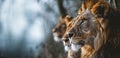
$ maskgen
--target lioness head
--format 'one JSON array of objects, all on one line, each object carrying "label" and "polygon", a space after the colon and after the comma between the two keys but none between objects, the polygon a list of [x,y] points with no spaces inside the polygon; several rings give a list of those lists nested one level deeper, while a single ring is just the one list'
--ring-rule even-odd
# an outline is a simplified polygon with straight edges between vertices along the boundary
[{"label": "lioness head", "polygon": [[66,25],[65,21],[66,19],[71,20],[73,18],[67,15],[66,17],[60,17],[59,21],[58,22],[55,27],[54,29],[53,27],[52,33],[53,31],[53,36],[55,41],[57,42],[61,41],[61,39],[63,35],[64,34],[66,29]]},{"label": "lioness head", "polygon": [[69,43],[71,43],[71,49],[75,50],[73,51],[78,51],[81,47],[88,44],[92,46],[93,45],[93,41],[94,39],[97,35],[96,36],[97,32],[95,28],[97,28],[93,26],[97,24],[92,24],[92,25],[90,24],[94,22],[93,21],[91,21],[95,19],[93,13],[92,15],[88,9],[86,12],[81,15],[80,15],[74,20],[70,22],[67,26],[66,32],[65,33],[63,37],[63,41],[64,40],[67,42],[69,38]]},{"label": "lioness head", "polygon": [[108,4],[104,2],[97,2],[96,4],[95,2],[95,6],[94,4],[90,10],[89,8],[85,10],[82,14],[77,16],[76,19],[75,19],[68,23],[66,31],[63,37],[63,40],[67,40],[63,42],[66,42],[64,43],[69,42],[71,46],[71,48],[72,50],[77,51],[81,48],[83,48],[87,46],[87,48],[92,49],[98,49],[96,48],[100,47],[98,43],[104,42],[100,40],[98,42],[98,38],[102,38],[103,40],[104,35],[101,35],[104,29],[105,29],[105,25],[107,24],[103,23],[108,21],[105,21],[104,17],[105,17],[109,9],[108,6]]}]

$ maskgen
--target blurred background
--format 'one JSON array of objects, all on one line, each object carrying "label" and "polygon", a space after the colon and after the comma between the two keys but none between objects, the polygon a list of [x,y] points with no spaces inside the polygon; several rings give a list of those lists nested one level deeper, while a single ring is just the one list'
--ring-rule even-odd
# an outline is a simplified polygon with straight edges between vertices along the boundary
[{"label": "blurred background", "polygon": [[[58,21],[61,14],[58,6],[59,5],[58,2],[60,0],[0,0],[0,58],[65,58],[66,56],[66,52],[64,52],[63,44],[62,43],[58,43],[54,42],[52,33],[52,29],[56,26],[55,25]],[[65,9],[68,10],[67,13],[72,16],[76,16],[77,15],[77,11],[81,4],[81,0],[63,0],[63,2],[62,3]]]},{"label": "blurred background", "polygon": [[[0,0],[0,58],[66,58],[67,52],[64,52],[64,50],[62,42],[58,43],[56,43],[53,39],[52,30],[55,26],[57,23],[59,19],[58,19],[61,15],[60,8],[57,6],[59,6],[59,2],[60,0]],[[77,12],[78,10],[81,6],[81,1],[83,0],[61,0],[62,1],[62,5],[65,9],[67,14],[73,17],[77,16]],[[118,2],[117,5],[119,5]]]}]

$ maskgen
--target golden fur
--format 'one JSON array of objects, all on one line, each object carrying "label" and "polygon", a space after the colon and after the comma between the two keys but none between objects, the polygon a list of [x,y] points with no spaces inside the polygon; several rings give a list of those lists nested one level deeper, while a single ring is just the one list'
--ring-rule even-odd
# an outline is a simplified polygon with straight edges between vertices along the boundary
[{"label": "golden fur", "polygon": [[[72,44],[79,45],[81,45],[81,58],[118,58],[120,57],[116,57],[120,55],[120,50],[119,52],[120,46],[120,36],[117,35],[117,34],[113,36],[110,34],[113,34],[113,32],[117,32],[118,31],[114,31],[112,30],[116,30],[120,29],[119,25],[120,25],[118,18],[119,20],[120,18],[120,12],[110,7],[110,6],[107,2],[103,1],[99,1],[95,3],[94,2],[92,6],[88,4],[91,8],[87,7],[86,9],[85,7],[85,11],[83,11],[81,15],[79,15],[73,20],[69,22],[67,22],[67,28],[65,33],[63,37],[63,40],[67,40],[68,41]],[[119,30],[118,32],[120,32]],[[112,49],[112,53],[111,51]],[[116,42],[118,43],[115,43]],[[106,54],[107,53],[109,54]]]},{"label": "golden fur", "polygon": [[[95,3],[98,3],[96,2],[100,0],[85,0],[83,1],[82,2],[81,8],[78,10],[78,14],[82,14],[86,9],[90,8],[91,9]],[[102,0],[102,1],[103,1],[104,0]]]},{"label": "golden fur", "polygon": [[80,50],[77,52],[75,52],[70,49],[68,52],[68,57],[66,58],[80,58],[81,57],[80,54],[81,56],[81,51]]},{"label": "golden fur", "polygon": [[71,17],[67,15],[68,16],[64,17],[60,16],[59,20],[55,27],[54,27],[52,31],[53,33],[54,40],[57,42],[61,41],[61,39],[63,35],[64,34],[66,29],[66,25],[65,20],[70,20],[68,21],[72,20],[72,17]]}]

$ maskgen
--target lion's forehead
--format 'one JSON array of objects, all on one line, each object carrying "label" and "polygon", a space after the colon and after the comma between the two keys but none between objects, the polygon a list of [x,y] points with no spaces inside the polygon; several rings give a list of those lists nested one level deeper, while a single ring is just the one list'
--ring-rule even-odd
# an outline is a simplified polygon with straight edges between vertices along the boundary
[{"label": "lion's forehead", "polygon": [[74,28],[77,21],[78,20],[72,20],[67,27],[67,31],[69,32],[72,28]]},{"label": "lion's forehead", "polygon": [[[75,23],[76,23],[76,20],[74,20],[70,22],[69,25],[67,26],[67,29],[66,29],[65,36],[64,37],[66,38],[67,35],[69,32],[71,32],[71,31],[75,32],[73,29],[73,28],[75,28]],[[76,27],[77,27],[77,26]]]}]

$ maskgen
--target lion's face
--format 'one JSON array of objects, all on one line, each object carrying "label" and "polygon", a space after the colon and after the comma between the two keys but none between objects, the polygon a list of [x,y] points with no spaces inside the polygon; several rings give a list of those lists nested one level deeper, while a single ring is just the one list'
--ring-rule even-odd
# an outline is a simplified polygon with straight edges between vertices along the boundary
[{"label": "lion's face", "polygon": [[65,40],[66,45],[68,41],[71,45],[71,47],[74,51],[78,51],[81,47],[84,47],[84,45],[90,45],[93,49],[94,47],[93,48],[94,44],[94,41],[97,36],[97,27],[99,27],[99,25],[98,25],[96,17],[92,14],[90,10],[86,10],[82,15],[78,15],[76,19],[71,21],[70,23],[69,21],[69,25],[68,23],[66,31],[63,37],[64,42]]},{"label": "lion's face", "polygon": [[[63,35],[62,41],[63,39],[63,43],[65,47],[65,51],[69,51],[71,48],[71,43],[69,39],[69,36],[67,35],[65,35],[66,33]],[[67,33],[67,31],[70,27],[68,26],[71,26],[73,23],[74,25],[75,19],[72,20],[68,22],[67,20],[66,24],[67,28],[66,27],[66,31]]]},{"label": "lion's face", "polygon": [[54,29],[53,27],[52,33],[53,31],[53,36],[55,41],[57,42],[61,41],[61,39],[63,35],[65,32],[66,26],[65,21],[63,17],[60,17],[59,21],[58,22],[55,27]]},{"label": "lion's face", "polygon": [[[79,15],[76,17],[77,18],[68,23],[66,31],[63,37],[64,43],[67,44],[69,42],[72,49],[72,50],[77,51],[85,46],[89,46],[89,48],[94,49],[94,48],[96,49],[101,46],[98,45],[100,45],[99,43],[103,42],[102,39],[103,41],[103,37],[106,37],[101,33],[105,33],[103,31],[103,29],[106,29],[107,24],[107,20],[105,19],[104,18],[108,12],[109,7],[107,6],[109,6],[108,3],[104,2],[105,1],[102,1],[95,3],[90,10],[89,8],[88,8],[82,12],[83,13]],[[102,40],[99,39],[101,38]]]},{"label": "lion's face", "polygon": [[53,30],[52,29],[54,40],[57,42],[61,41],[63,39],[61,39],[66,30],[66,25],[65,20],[72,20],[72,17],[71,17],[67,15],[67,16],[63,18],[64,17],[60,17],[60,19]]}]

